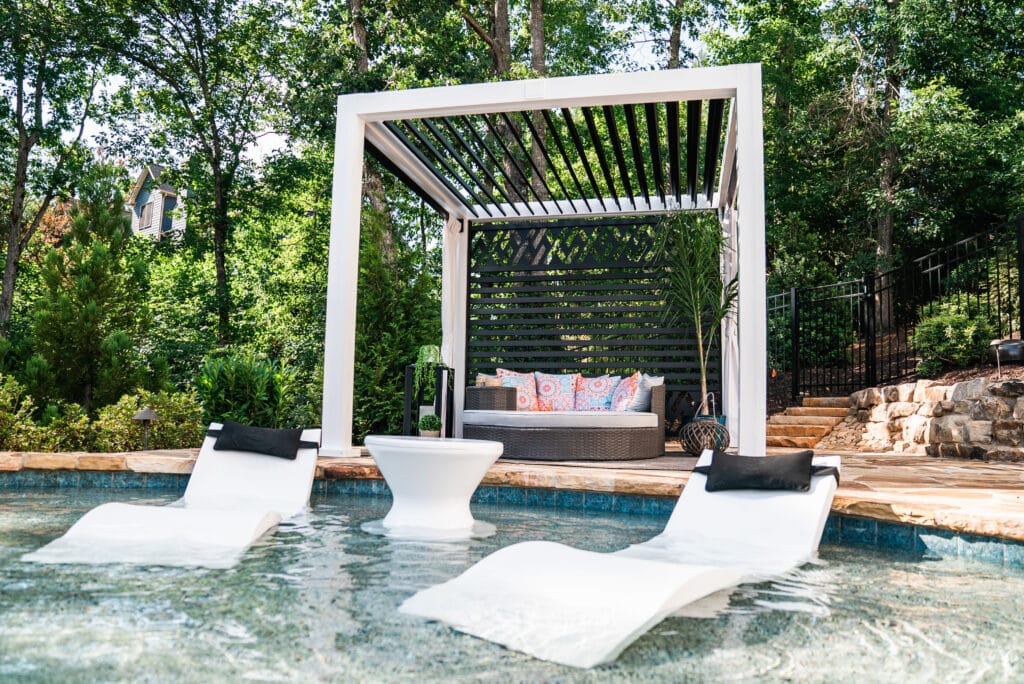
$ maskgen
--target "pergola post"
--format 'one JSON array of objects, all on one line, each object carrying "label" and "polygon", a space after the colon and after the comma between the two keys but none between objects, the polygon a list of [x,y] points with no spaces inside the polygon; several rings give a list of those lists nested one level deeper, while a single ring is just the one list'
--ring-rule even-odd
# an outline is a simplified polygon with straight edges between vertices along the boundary
[{"label": "pergola post", "polygon": [[456,265],[455,282],[458,284],[454,303],[455,311],[453,332],[455,340],[454,353],[452,364],[454,371],[454,384],[455,390],[453,408],[455,413],[453,425],[455,437],[462,437],[462,421],[465,397],[463,389],[466,385],[466,362],[468,275],[469,228],[466,220],[461,220],[460,229],[457,235],[458,247]]},{"label": "pergola post", "polygon": [[755,455],[764,453],[766,443],[767,339],[766,316],[766,270],[761,69],[759,64],[742,65],[736,93],[737,125],[737,235],[739,270],[737,331],[739,359],[737,404],[741,413],[737,446],[742,455]]},{"label": "pergola post", "polygon": [[356,338],[356,316],[362,195],[362,182],[365,123],[357,113],[345,110],[339,101],[336,134],[328,270],[322,417],[322,445],[319,453],[326,456],[343,456],[358,455],[360,449],[352,447],[355,342]]}]

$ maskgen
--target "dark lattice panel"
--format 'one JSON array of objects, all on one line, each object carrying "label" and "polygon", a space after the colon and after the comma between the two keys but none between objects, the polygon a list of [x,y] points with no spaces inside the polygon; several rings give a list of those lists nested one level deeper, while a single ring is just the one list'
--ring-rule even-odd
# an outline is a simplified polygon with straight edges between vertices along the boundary
[{"label": "dark lattice panel", "polygon": [[[498,366],[520,371],[535,370],[554,373],[580,372],[586,375],[612,374],[624,375],[637,370],[666,377],[669,416],[676,419],[692,410],[689,399],[699,395],[699,369],[693,329],[666,327],[664,301],[659,286],[659,267],[655,256],[654,219],[628,219],[595,221],[470,227],[467,357],[471,379],[477,372],[493,373]],[[711,361],[712,386],[718,390],[720,362],[717,356]]]}]

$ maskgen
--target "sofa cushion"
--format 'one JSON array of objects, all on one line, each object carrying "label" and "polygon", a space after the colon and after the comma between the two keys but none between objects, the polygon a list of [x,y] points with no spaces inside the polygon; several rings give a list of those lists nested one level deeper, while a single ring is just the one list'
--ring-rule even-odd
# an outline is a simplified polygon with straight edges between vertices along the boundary
[{"label": "sofa cushion", "polygon": [[577,380],[573,410],[579,411],[608,410],[610,406],[611,396],[621,377],[605,375],[593,378],[587,378],[581,375]]},{"label": "sofa cushion", "polygon": [[576,383],[579,376],[577,373],[556,375],[536,372],[535,376],[537,389],[538,411],[550,411],[573,410],[574,404]]},{"label": "sofa cushion", "polygon": [[651,391],[653,387],[664,385],[665,380],[664,376],[653,376],[642,373],[637,391],[632,401],[626,410],[633,411],[640,411],[645,412],[651,410]]},{"label": "sofa cushion", "polygon": [[517,411],[537,411],[537,401],[536,382],[534,373],[520,373],[506,369],[498,368],[497,373],[503,387],[514,387],[517,392]]},{"label": "sofa cushion", "polygon": [[541,428],[656,428],[658,424],[658,416],[653,413],[634,412],[586,411],[564,411],[534,412],[466,410],[463,414],[463,424],[470,425],[504,427]]},{"label": "sofa cushion", "polygon": [[491,375],[480,373],[476,375],[475,384],[476,387],[501,387],[501,379],[496,375]]},{"label": "sofa cushion", "polygon": [[641,374],[637,372],[629,376],[621,379],[613,392],[610,403],[610,411],[624,411],[628,410],[638,390]]}]

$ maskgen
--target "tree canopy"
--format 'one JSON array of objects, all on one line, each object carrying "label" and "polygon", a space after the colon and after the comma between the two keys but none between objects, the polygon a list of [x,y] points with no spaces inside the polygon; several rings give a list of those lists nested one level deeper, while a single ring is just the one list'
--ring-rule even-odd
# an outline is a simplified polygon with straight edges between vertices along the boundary
[{"label": "tree canopy", "polygon": [[[297,411],[279,420],[308,424],[319,416],[328,227],[336,99],[339,94],[492,80],[751,62],[763,64],[769,288],[814,285],[882,270],[1024,211],[1024,16],[1014,4],[953,0],[621,0],[296,0],[212,0],[0,0],[0,205],[5,233],[3,289],[0,299],[0,370],[33,389],[37,407],[55,401],[83,403],[91,411],[135,386],[193,388],[208,360],[236,354],[287,366]],[[420,345],[438,344],[440,218],[375,162],[367,160],[360,283],[357,434],[394,427],[400,405],[401,373]],[[126,235],[114,204],[110,163],[136,170],[153,162],[165,167],[189,226],[181,239],[149,243]],[[540,195],[549,159],[524,146],[521,161],[531,178],[503,177]],[[78,196],[70,228],[58,217],[58,200]],[[282,142],[272,155],[256,155],[256,147],[269,135]],[[544,119],[532,123],[544,135]]]}]

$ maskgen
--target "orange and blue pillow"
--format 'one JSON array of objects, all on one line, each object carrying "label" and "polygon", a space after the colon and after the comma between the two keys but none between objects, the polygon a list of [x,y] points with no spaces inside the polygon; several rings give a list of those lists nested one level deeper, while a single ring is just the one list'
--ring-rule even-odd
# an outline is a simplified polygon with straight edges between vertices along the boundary
[{"label": "orange and blue pillow", "polygon": [[534,373],[519,373],[498,367],[497,374],[503,387],[515,387],[517,394],[517,410],[524,411],[533,411],[538,410],[536,381]]},{"label": "orange and blue pillow", "polygon": [[611,397],[621,377],[604,375],[594,378],[578,377],[576,387],[574,402],[574,411],[607,411],[610,407]]},{"label": "orange and blue pillow", "polygon": [[624,411],[628,410],[636,395],[640,384],[640,373],[637,372],[627,377],[622,379],[617,385],[611,396],[610,407],[610,411]]},{"label": "orange and blue pillow", "polygon": [[573,411],[575,400],[576,384],[579,374],[547,374],[536,371],[535,375],[537,392],[538,410],[543,411]]}]

